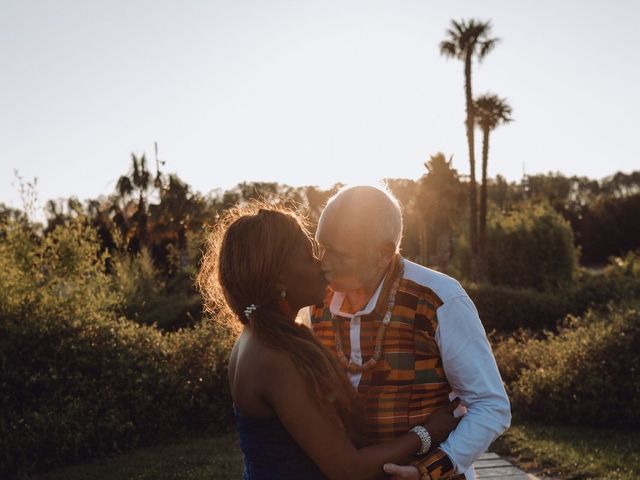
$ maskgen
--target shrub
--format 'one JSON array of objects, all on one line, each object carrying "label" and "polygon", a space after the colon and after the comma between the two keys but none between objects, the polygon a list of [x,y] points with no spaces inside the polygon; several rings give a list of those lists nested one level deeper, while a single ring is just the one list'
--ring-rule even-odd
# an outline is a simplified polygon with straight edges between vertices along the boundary
[{"label": "shrub", "polygon": [[627,251],[640,248],[640,200],[640,194],[636,190],[636,194],[618,195],[602,195],[582,208],[579,217],[573,220],[582,250],[584,260],[589,263],[601,263],[611,255],[620,255]]},{"label": "shrub", "polygon": [[612,257],[609,265],[604,269],[595,273],[586,270],[580,271],[573,283],[552,291],[548,291],[481,284],[467,286],[467,290],[477,307],[486,331],[495,330],[500,333],[508,333],[521,329],[540,331],[544,329],[556,330],[558,324],[568,315],[581,315],[589,309],[600,311],[606,310],[610,304],[617,305],[631,298],[640,298],[640,253],[629,252],[624,258]]},{"label": "shrub", "polygon": [[551,289],[566,285],[571,281],[577,267],[577,251],[574,245],[573,233],[570,224],[552,208],[546,204],[536,204],[506,213],[494,213],[490,216],[487,230],[488,272],[490,283],[522,288]]},{"label": "shrub", "polygon": [[468,286],[466,289],[476,306],[483,324],[487,331],[510,332],[520,329],[531,329],[538,330],[555,328],[558,321],[564,318],[572,309],[571,300],[565,295],[558,295],[557,293],[537,291],[532,289],[519,289],[503,286],[481,284]]},{"label": "shrub", "polygon": [[154,298],[153,301],[147,303],[146,307],[142,310],[137,318],[138,322],[149,325],[153,324],[162,331],[175,331],[181,328],[195,326],[200,321],[203,308],[202,299],[201,295],[171,294],[165,294]]},{"label": "shrub", "polygon": [[494,348],[495,355],[508,389],[514,413],[523,418],[547,422],[634,427],[640,426],[640,376],[637,370],[640,363],[640,351],[636,348],[640,341],[640,310],[636,306],[610,308],[606,313],[591,311],[581,317],[568,317],[558,334],[547,333],[544,339],[533,338],[523,335],[500,342]]},{"label": "shrub", "polygon": [[231,418],[230,403],[226,379],[226,363],[234,335],[207,321],[192,329],[164,334],[154,327],[141,325],[116,316],[122,298],[112,291],[112,283],[104,272],[104,257],[92,230],[77,222],[40,237],[27,229],[9,225],[5,230],[5,239],[0,248],[0,354],[0,478],[89,457],[130,449],[190,430],[225,428]]},{"label": "shrub", "polygon": [[121,302],[121,298],[111,288],[110,281],[103,268],[107,255],[100,252],[95,232],[77,220],[65,227],[59,227],[43,238],[29,229],[14,222],[10,222],[2,228],[4,239],[0,244],[0,316],[17,318],[23,320],[31,317],[90,318],[112,311]]},{"label": "shrub", "polygon": [[111,271],[112,289],[120,295],[122,301],[119,313],[132,320],[138,320],[141,312],[159,296],[164,286],[160,275],[147,249],[143,249],[138,253],[134,254],[124,253],[116,254],[109,259],[109,264]]},{"label": "shrub", "polygon": [[231,336],[210,324],[203,324],[194,329],[163,335],[155,328],[137,325],[131,321],[106,319],[89,323],[73,323],[58,319],[40,319],[28,322],[14,322],[5,318],[0,342],[2,366],[0,373],[0,407],[3,412],[0,441],[5,457],[1,463],[10,469],[35,468],[77,460],[81,458],[126,450],[191,430],[215,429],[225,426],[230,418],[229,401],[226,384],[226,363]]},{"label": "shrub", "polygon": [[165,282],[160,271],[154,264],[148,250],[144,249],[136,254],[122,253],[115,255],[108,260],[111,272],[112,288],[121,298],[119,313],[129,319],[145,325],[155,324],[160,329],[166,331],[174,331],[187,326],[193,325],[200,319],[203,308],[201,295],[195,293],[188,287],[193,285],[193,279],[185,269],[176,269],[171,279]]},{"label": "shrub", "polygon": [[640,298],[640,254],[635,252],[629,252],[623,257],[611,257],[607,266],[601,272],[594,274],[587,271],[582,272],[570,293],[574,307],[571,313],[581,313],[590,308],[600,308],[610,303],[619,304],[628,298]]}]

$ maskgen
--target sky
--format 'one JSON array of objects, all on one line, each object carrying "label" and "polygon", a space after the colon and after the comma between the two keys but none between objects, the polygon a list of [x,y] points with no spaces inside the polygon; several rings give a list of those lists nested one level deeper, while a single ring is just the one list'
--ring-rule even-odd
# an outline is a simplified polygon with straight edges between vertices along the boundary
[{"label": "sky", "polygon": [[[166,173],[175,173],[203,195],[217,188],[227,189],[242,181],[275,181],[292,185],[316,185],[324,189],[336,183],[370,183],[382,178],[420,178],[430,155],[443,151],[461,174],[469,173],[464,121],[463,63],[440,56],[439,47],[452,18],[490,20],[499,44],[473,71],[474,96],[489,91],[509,100],[515,121],[492,132],[488,174],[518,181],[525,174],[553,172],[595,178],[640,169],[639,121],[640,41],[637,31],[640,2],[632,0],[443,1],[419,0],[290,0],[210,0],[60,1],[0,0],[0,203],[21,207],[15,171],[26,181],[36,177],[39,201],[75,196],[82,200],[112,193],[118,178],[131,166],[131,153],[147,155],[153,170],[155,141]],[[476,156],[480,157],[480,134],[476,134]]]}]

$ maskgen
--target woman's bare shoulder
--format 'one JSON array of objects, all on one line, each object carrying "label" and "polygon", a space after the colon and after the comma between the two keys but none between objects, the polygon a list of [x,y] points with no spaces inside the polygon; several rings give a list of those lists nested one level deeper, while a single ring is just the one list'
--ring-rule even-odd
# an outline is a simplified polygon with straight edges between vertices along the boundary
[{"label": "woman's bare shoulder", "polygon": [[283,374],[291,374],[292,370],[296,370],[294,363],[286,351],[276,349],[258,338],[251,331],[245,330],[234,346],[230,358],[229,371],[231,372],[233,361],[233,369],[241,368],[246,373],[251,372],[253,377],[260,380],[271,381]]}]

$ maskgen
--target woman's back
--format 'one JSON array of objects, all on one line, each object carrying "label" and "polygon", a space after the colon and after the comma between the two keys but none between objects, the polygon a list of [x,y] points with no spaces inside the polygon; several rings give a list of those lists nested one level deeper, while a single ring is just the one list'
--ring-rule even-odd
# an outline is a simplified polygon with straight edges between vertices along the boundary
[{"label": "woman's back", "polygon": [[252,337],[249,331],[245,331],[236,342],[229,361],[229,379],[232,396],[234,400],[234,413],[241,446],[244,456],[244,480],[294,479],[321,479],[325,478],[305,452],[301,449],[263,398],[262,394],[267,383],[274,380],[270,374],[272,362],[278,361],[279,355]]}]

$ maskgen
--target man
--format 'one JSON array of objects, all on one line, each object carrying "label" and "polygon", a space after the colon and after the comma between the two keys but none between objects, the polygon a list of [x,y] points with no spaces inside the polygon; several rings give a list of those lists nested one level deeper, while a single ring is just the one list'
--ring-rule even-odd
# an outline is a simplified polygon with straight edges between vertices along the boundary
[{"label": "man", "polygon": [[403,433],[425,421],[429,414],[455,396],[460,397],[468,412],[446,441],[408,466],[385,465],[385,471],[396,478],[447,479],[475,479],[472,464],[511,423],[510,405],[488,341],[474,305],[457,280],[402,258],[399,253],[402,230],[402,217],[398,201],[387,191],[369,186],[358,186],[341,190],[330,199],[320,217],[316,237],[319,244],[322,267],[330,286],[324,305],[311,309],[311,324],[317,336],[344,364],[351,382],[363,400],[370,442],[380,442]]}]

